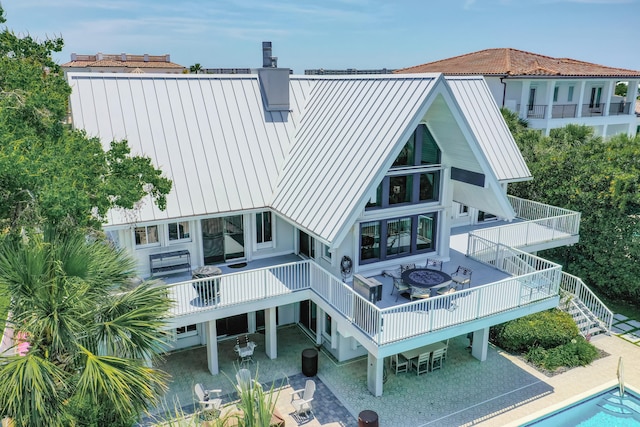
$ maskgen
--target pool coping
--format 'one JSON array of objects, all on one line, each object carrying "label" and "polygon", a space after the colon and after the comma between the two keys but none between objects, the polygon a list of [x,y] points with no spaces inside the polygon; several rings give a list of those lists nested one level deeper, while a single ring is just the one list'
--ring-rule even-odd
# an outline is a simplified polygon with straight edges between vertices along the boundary
[{"label": "pool coping", "polygon": [[[527,423],[537,420],[553,413],[608,390],[619,386],[619,380],[612,380],[605,383],[558,403],[552,405],[548,407],[509,423],[502,427],[520,427]],[[640,390],[634,386],[625,382],[624,387],[637,395],[640,395]]]}]

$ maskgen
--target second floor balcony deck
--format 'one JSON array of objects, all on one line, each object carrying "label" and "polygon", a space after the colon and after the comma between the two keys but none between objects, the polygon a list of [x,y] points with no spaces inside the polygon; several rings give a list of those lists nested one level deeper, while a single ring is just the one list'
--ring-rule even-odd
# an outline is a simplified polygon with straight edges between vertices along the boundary
[{"label": "second floor balcony deck", "polygon": [[176,302],[171,312],[171,326],[176,327],[297,302],[311,299],[338,321],[338,330],[346,336],[356,335],[373,350],[458,326],[472,323],[477,325],[484,320],[507,320],[532,312],[557,306],[562,275],[561,266],[523,251],[561,245],[577,241],[580,217],[579,213],[509,196],[519,221],[505,225],[489,227],[475,226],[472,230],[454,229],[451,236],[450,261],[445,264],[444,271],[452,272],[459,264],[473,269],[472,287],[450,294],[413,301],[390,295],[393,288],[390,278],[379,276],[375,278],[383,284],[383,299],[374,304],[353,290],[351,286],[310,260],[302,260],[294,255],[254,261],[240,271],[223,266],[221,275],[207,278],[179,280],[169,286],[170,297]]}]

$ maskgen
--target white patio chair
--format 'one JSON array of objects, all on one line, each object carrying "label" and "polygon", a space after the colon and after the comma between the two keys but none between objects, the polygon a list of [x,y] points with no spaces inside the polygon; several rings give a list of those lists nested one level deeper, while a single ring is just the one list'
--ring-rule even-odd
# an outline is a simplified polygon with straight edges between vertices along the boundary
[{"label": "white patio chair", "polygon": [[[194,390],[202,411],[212,412],[213,411],[220,412],[222,405],[222,399],[218,397],[220,396],[221,390],[217,389],[206,390],[201,383],[195,385]],[[211,398],[215,394],[218,398]]]},{"label": "white patio chair", "polygon": [[397,354],[395,354],[391,356],[391,368],[395,370],[396,375],[401,372],[408,372],[409,366],[409,360],[408,360],[402,356]]},{"label": "white patio chair", "polygon": [[462,290],[465,285],[470,287],[471,276],[472,274],[472,270],[466,267],[458,266],[457,270],[451,274],[452,281],[456,283],[456,289],[459,285]]},{"label": "white patio chair", "polygon": [[252,391],[254,387],[261,387],[261,385],[254,380],[249,369],[243,369],[245,368],[237,370],[239,371],[236,374],[236,389],[239,395],[240,394],[245,391]]},{"label": "white patio chair", "polygon": [[426,353],[423,353],[419,355],[417,359],[411,359],[411,365],[412,369],[415,368],[418,376],[423,373],[428,372],[429,368],[430,352]]},{"label": "white patio chair", "polygon": [[430,363],[430,370],[433,371],[433,370],[442,368],[444,360],[444,355],[445,349],[440,349],[433,352],[432,355]]},{"label": "white patio chair", "polygon": [[312,380],[307,380],[305,384],[305,388],[297,390],[291,392],[291,403],[295,410],[296,414],[308,416],[311,411],[312,414],[312,406],[311,402],[313,398],[316,388],[316,383]]}]

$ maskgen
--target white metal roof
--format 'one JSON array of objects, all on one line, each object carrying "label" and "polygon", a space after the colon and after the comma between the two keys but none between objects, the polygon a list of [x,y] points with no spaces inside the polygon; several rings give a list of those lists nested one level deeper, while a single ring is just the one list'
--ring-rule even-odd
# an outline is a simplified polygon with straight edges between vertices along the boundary
[{"label": "white metal roof", "polygon": [[506,124],[482,76],[445,76],[446,80],[466,119],[481,147],[498,180],[505,182],[514,182],[532,179],[531,174]]},{"label": "white metal roof", "polygon": [[153,161],[173,183],[165,211],[161,211],[147,198],[137,212],[110,211],[108,225],[113,225],[245,210],[268,206],[293,134],[310,82],[302,80],[291,82],[291,112],[267,112],[263,107],[257,75],[234,76],[143,74],[70,73],[68,77],[72,88],[71,109],[74,126],[85,130],[91,136],[98,136],[106,149],[112,140],[127,139],[134,153],[149,156]]},{"label": "white metal roof", "polygon": [[351,227],[345,221],[362,201],[362,196],[378,184],[372,181],[383,165],[390,162],[390,154],[396,150],[401,137],[407,130],[411,122],[419,119],[417,114],[439,75],[423,75],[399,79],[394,76],[385,78],[355,76],[317,80],[308,99],[308,105],[296,134],[295,141],[282,173],[272,206],[277,211],[314,233],[323,240],[331,243],[344,226]]},{"label": "white metal roof", "polygon": [[[355,76],[290,76],[290,112],[267,112],[264,107],[257,75],[188,75],[68,73],[72,88],[71,109],[74,126],[100,138],[106,149],[112,140],[127,139],[133,153],[149,156],[173,183],[165,212],[158,210],[149,198],[134,212],[110,211],[107,226],[114,226],[227,213],[270,207],[288,220],[327,243],[338,244],[362,210],[368,198],[417,124],[424,119],[427,108],[436,115],[434,96],[449,86],[454,99],[446,109],[452,108],[474,135],[467,143],[474,145],[454,159],[464,167],[466,155],[469,170],[486,171],[490,165],[497,180],[516,180],[529,178],[529,172],[483,80],[475,78],[444,78],[439,74]],[[440,129],[451,128],[453,116],[449,112]]]}]

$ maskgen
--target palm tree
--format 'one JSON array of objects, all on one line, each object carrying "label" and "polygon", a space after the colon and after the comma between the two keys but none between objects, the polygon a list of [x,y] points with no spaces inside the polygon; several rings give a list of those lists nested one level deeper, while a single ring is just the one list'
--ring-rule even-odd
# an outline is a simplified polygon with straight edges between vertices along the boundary
[{"label": "palm tree", "polygon": [[12,418],[16,426],[52,426],[73,425],[83,407],[107,408],[111,414],[96,414],[113,418],[108,425],[121,425],[138,416],[166,390],[167,375],[144,362],[154,360],[163,350],[163,327],[170,304],[165,287],[147,281],[129,291],[136,263],[122,251],[114,248],[100,237],[86,235],[76,231],[49,230],[21,237],[7,235],[0,238],[0,290],[11,295],[10,310],[13,328],[27,337],[30,347],[26,355],[0,358],[0,415]]},{"label": "palm tree", "polygon": [[203,70],[203,69],[200,63],[196,63],[196,64],[190,66],[190,70],[189,68],[190,73],[198,74],[202,72]]}]

